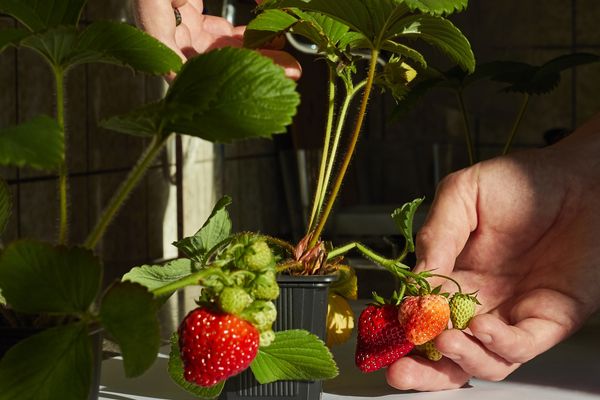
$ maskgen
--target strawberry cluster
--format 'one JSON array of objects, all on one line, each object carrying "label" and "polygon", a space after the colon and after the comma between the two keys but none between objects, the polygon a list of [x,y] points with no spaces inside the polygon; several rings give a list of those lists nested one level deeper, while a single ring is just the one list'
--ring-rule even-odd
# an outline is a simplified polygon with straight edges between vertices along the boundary
[{"label": "strawberry cluster", "polygon": [[432,340],[448,327],[450,319],[454,329],[465,329],[475,312],[477,302],[476,297],[472,294],[455,293],[449,301],[447,293],[439,294],[439,287],[431,291],[426,291],[420,294],[403,296],[395,293],[391,301],[387,302],[379,296],[375,296],[375,303],[367,306],[362,312],[359,318],[355,363],[362,372],[371,372],[388,366],[400,358],[410,353],[413,349],[430,360],[437,361],[443,356],[435,347]]},{"label": "strawberry cluster", "polygon": [[211,273],[206,275],[202,281],[203,288],[197,308],[188,313],[178,329],[180,353],[183,363],[185,380],[206,387],[210,386],[239,373],[249,367],[257,354],[259,346],[269,346],[275,337],[272,327],[277,315],[277,311],[273,302],[279,295],[279,287],[276,281],[275,258],[267,243],[260,236],[245,234],[236,237],[219,252],[211,264]]}]

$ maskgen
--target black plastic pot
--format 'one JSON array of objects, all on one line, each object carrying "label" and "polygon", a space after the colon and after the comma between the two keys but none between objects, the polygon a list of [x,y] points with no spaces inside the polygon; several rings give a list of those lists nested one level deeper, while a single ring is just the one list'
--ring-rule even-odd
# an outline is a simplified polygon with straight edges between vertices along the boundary
[{"label": "black plastic pot", "polygon": [[[275,303],[278,311],[278,317],[274,327],[275,331],[294,329],[304,329],[316,335],[324,341],[326,332],[326,322],[329,285],[338,278],[332,274],[325,276],[280,276],[278,280],[281,290],[280,296]],[[266,400],[284,399],[289,400],[317,400],[321,398],[322,386],[322,381],[281,381],[263,385],[257,382],[249,369],[242,373],[229,379],[226,384],[223,392],[219,398],[221,400],[239,400],[243,399]]]}]

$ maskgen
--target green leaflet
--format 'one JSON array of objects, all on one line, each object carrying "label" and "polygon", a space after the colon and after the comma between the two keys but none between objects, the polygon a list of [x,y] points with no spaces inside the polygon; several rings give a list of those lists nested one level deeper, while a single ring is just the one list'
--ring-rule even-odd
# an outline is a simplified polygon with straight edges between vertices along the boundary
[{"label": "green leaflet", "polygon": [[117,282],[111,286],[102,299],[100,310],[100,319],[106,331],[119,345],[122,353],[125,372],[126,376],[131,377],[139,376],[149,368],[155,360],[160,346],[160,331],[159,322],[156,314],[157,308],[154,297],[145,287],[133,282]]},{"label": "green leaflet", "polygon": [[46,116],[39,116],[30,120],[8,128],[0,129],[0,164],[21,167],[26,166],[38,169],[55,171],[64,160],[64,135],[62,130],[54,118]]},{"label": "green leaflet", "polygon": [[48,399],[77,400],[86,399],[90,390],[92,374],[92,360],[91,339],[88,333],[86,324],[77,323],[48,329],[26,339],[10,349],[0,361],[0,400],[31,400]]},{"label": "green leaflet", "polygon": [[251,365],[252,372],[259,383],[264,384],[280,380],[320,380],[331,379],[338,375],[338,369],[330,352],[322,341],[314,335],[304,330],[286,330],[288,331],[276,332],[276,340],[267,347],[260,347],[258,355]]},{"label": "green leaflet", "polygon": [[27,313],[82,313],[87,312],[100,288],[102,269],[100,261],[93,254],[90,250],[77,247],[69,248],[61,246],[55,247],[49,244],[33,241],[23,240],[13,242],[5,249],[0,257],[0,280],[2,288],[2,294],[15,310]]},{"label": "green leaflet", "polygon": [[413,237],[413,220],[417,209],[424,200],[424,198],[419,198],[405,204],[401,208],[395,209],[391,216],[406,241],[409,251],[413,253],[415,249]]}]

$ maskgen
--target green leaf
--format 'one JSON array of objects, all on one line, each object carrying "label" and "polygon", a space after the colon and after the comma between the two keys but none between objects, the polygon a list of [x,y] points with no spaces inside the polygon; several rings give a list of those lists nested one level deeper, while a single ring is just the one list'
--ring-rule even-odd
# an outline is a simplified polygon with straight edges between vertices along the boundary
[{"label": "green leaf", "polygon": [[168,365],[168,371],[171,379],[183,389],[201,399],[215,399],[219,396],[223,389],[225,381],[220,382],[211,387],[203,387],[187,381],[184,377],[184,371],[183,362],[180,355],[180,351],[178,341],[178,337],[177,333],[173,333],[171,337],[171,350]]},{"label": "green leaf", "polygon": [[12,211],[12,199],[10,191],[7,184],[4,180],[0,179],[0,234],[4,232]]},{"label": "green leaf", "polygon": [[153,136],[157,134],[161,131],[161,121],[162,115],[169,113],[164,111],[165,105],[163,101],[153,103],[147,104],[124,115],[110,117],[101,121],[99,125],[104,128],[132,135],[144,137]]},{"label": "green leaf", "polygon": [[405,204],[401,208],[395,209],[391,216],[396,225],[405,239],[407,244],[407,247],[410,252],[414,252],[413,227],[413,221],[416,210],[424,200],[424,198],[419,198]]},{"label": "green leaf", "polygon": [[72,324],[45,330],[24,340],[10,349],[0,361],[0,400],[29,400],[50,399],[73,400],[87,399],[91,387],[93,362],[91,340],[85,324]]},{"label": "green leaf", "polygon": [[427,63],[423,55],[419,52],[405,45],[398,43],[391,40],[387,40],[383,45],[381,49],[389,51],[403,57],[403,58],[412,60],[418,64],[423,68],[427,68]]},{"label": "green leaf", "polygon": [[503,89],[505,92],[512,92],[525,93],[531,95],[543,94],[550,92],[556,88],[560,82],[561,78],[561,72],[568,69],[600,61],[600,57],[594,54],[586,53],[573,53],[559,56],[539,66],[532,65],[518,62],[504,62],[500,61],[487,64],[482,67],[491,72],[487,73],[492,80],[511,84]]},{"label": "green leaf", "polygon": [[426,15],[411,15],[396,22],[386,31],[385,38],[396,41],[401,38],[416,39],[420,39],[436,47],[447,55],[463,69],[472,72],[475,68],[475,58],[468,40],[457,27],[448,20],[441,17]]},{"label": "green leaf", "polygon": [[193,260],[204,264],[206,253],[231,235],[232,224],[228,213],[226,207],[231,204],[231,198],[228,196],[224,196],[216,204],[207,220],[202,227],[193,236],[185,238],[173,244]]},{"label": "green leaf", "polygon": [[168,262],[163,265],[144,265],[132,268],[129,272],[124,275],[122,281],[128,281],[137,283],[145,287],[150,291],[178,280],[194,272],[192,261],[186,258],[182,258]]},{"label": "green leaf", "polygon": [[65,68],[68,66],[73,55],[76,50],[78,42],[78,34],[75,26],[61,26],[33,34],[24,39],[21,44],[36,51],[47,59],[51,65],[58,66]]},{"label": "green leaf", "polygon": [[23,39],[30,34],[24,30],[20,29],[12,28],[0,30],[0,53],[7,47],[11,45],[16,46]]},{"label": "green leaf", "polygon": [[54,247],[49,244],[23,240],[13,242],[5,249],[0,257],[0,279],[3,295],[16,311],[28,313],[82,313],[88,311],[100,288],[102,269],[99,259],[95,257],[91,250],[75,247],[71,248],[61,247]]},{"label": "green leaf", "polygon": [[403,0],[412,11],[418,10],[424,13],[427,13],[435,15],[447,15],[455,12],[464,10],[468,4],[468,0]]},{"label": "green leaf", "polygon": [[[187,62],[173,83],[166,97],[167,104],[178,105],[185,112],[193,111],[193,118],[172,118],[167,125],[166,130],[199,137],[207,140],[223,142],[252,137],[269,137],[273,134],[284,132],[286,127],[291,121],[299,101],[294,82],[286,77],[282,68],[276,65],[269,59],[253,51],[245,49],[223,48],[199,56]],[[186,104],[190,109],[186,110]]]},{"label": "green leaf", "polygon": [[287,30],[298,21],[298,19],[286,12],[279,10],[266,10],[265,12],[261,13],[252,20],[248,25],[244,33],[244,46],[250,48],[258,48],[274,39],[276,37]]},{"label": "green leaf", "polygon": [[252,372],[259,383],[264,384],[280,380],[320,380],[331,379],[338,375],[338,369],[330,352],[325,345],[318,337],[304,330],[289,330],[287,331],[276,332],[276,339],[267,347],[260,347],[258,354],[251,365]]},{"label": "green leaf", "polygon": [[19,125],[6,128],[0,130],[0,164],[22,167],[26,166],[38,169],[55,171],[64,161],[64,135],[62,129],[54,119],[46,116],[40,116],[32,119]]},{"label": "green leaf", "polygon": [[131,282],[117,282],[111,286],[103,298],[100,310],[100,317],[102,324],[111,337],[119,344],[122,353],[125,372],[127,377],[139,376],[149,368],[155,360],[160,346],[160,329],[157,314],[157,305],[152,294],[142,285]]},{"label": "green leaf", "polygon": [[38,31],[62,25],[77,25],[84,5],[88,0],[0,0],[0,12],[5,13],[17,19],[32,31]]},{"label": "green leaf", "polygon": [[153,133],[162,135],[174,132],[199,137],[209,141],[228,142],[233,140],[257,137],[269,137],[273,134],[284,132],[286,127],[290,123],[299,103],[299,96],[295,90],[295,83],[286,77],[282,68],[274,64],[271,60],[249,49],[223,48],[200,55],[186,62],[167,93],[165,100],[152,108],[134,112],[108,121],[107,125],[119,131],[130,133],[137,125],[145,128],[144,134],[150,134],[149,127],[158,127],[159,131]]},{"label": "green leaf", "polygon": [[342,1],[320,0],[273,0],[264,4],[262,8],[298,8],[302,10],[319,12],[327,15],[347,25],[355,31],[360,32],[373,43],[389,23],[390,16],[402,15],[409,11],[407,6],[403,4],[398,4],[396,0],[379,0],[376,2],[369,0],[346,0]]},{"label": "green leaf", "polygon": [[146,33],[128,24],[108,21],[93,22],[81,33],[78,44],[71,61],[74,64],[86,62],[102,62],[128,66],[137,71],[153,74],[165,74],[171,71],[176,72],[180,70],[182,63],[181,59],[175,52],[158,40]]}]

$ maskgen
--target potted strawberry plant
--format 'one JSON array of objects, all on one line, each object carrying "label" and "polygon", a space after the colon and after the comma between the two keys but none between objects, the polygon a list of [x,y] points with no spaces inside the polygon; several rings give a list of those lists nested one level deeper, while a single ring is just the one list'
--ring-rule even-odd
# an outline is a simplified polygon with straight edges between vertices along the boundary
[{"label": "potted strawberry plant", "polygon": [[[250,50],[238,49],[223,49],[200,56],[182,66],[180,58],[170,49],[152,37],[127,24],[104,21],[82,26],[79,22],[86,0],[57,0],[52,2],[0,0],[0,11],[19,21],[19,27],[0,30],[0,52],[10,46],[30,49],[45,60],[55,84],[55,115],[41,115],[14,126],[0,128],[0,165],[37,168],[56,174],[59,216],[56,242],[48,243],[33,239],[18,240],[7,245],[0,253],[0,335],[3,340],[26,326],[26,338],[15,344],[7,342],[7,350],[0,355],[0,396],[4,399],[45,398],[74,399],[97,398],[101,335],[109,337],[121,347],[126,376],[139,376],[154,362],[160,345],[159,325],[156,313],[159,305],[153,294],[145,286],[131,282],[114,282],[107,288],[102,288],[102,260],[93,252],[116,213],[174,132],[223,142],[283,132],[295,111],[298,99],[294,84],[269,60]],[[65,145],[67,135],[77,135],[66,123],[65,80],[72,70],[83,64],[98,62],[122,65],[138,72],[159,75],[175,72],[179,75],[163,99],[135,110],[126,116],[109,118],[101,123],[104,127],[144,138],[149,144],[128,176],[116,191],[83,243],[71,243],[69,239],[69,207],[78,207],[70,200],[67,160],[70,155]],[[10,213],[11,201],[7,185],[0,183],[0,225],[4,227]]]},{"label": "potted strawberry plant", "polygon": [[[173,339],[169,370],[173,379],[186,389],[202,398],[240,399],[244,398],[273,399],[277,398],[320,399],[320,380],[334,377],[338,371],[319,338],[324,336],[327,289],[332,280],[338,280],[331,292],[348,297],[356,293],[356,277],[341,263],[345,254],[354,250],[391,272],[400,282],[397,294],[372,310],[375,319],[380,312],[394,316],[389,326],[404,336],[416,336],[392,357],[385,356],[385,362],[376,361],[387,337],[387,327],[371,334],[361,334],[361,327],[367,326],[369,318],[359,319],[359,336],[367,341],[358,347],[357,364],[366,371],[386,366],[418,345],[425,345],[447,325],[451,307],[439,288],[432,288],[428,282],[433,272],[413,273],[402,261],[414,249],[411,220],[422,199],[418,199],[396,210],[392,215],[405,239],[404,251],[399,257],[386,258],[356,241],[334,249],[322,236],[356,147],[373,89],[378,86],[400,100],[409,92],[411,79],[427,66],[425,55],[407,44],[418,38],[439,49],[466,71],[472,72],[475,62],[468,40],[445,16],[466,8],[468,0],[345,0],[342,8],[338,0],[266,0],[259,8],[261,12],[248,25],[244,38],[246,47],[258,47],[285,33],[300,35],[314,44],[328,68],[328,117],[323,136],[324,144],[322,159],[306,235],[296,244],[257,234],[232,234],[225,207],[229,199],[219,202],[205,225],[193,236],[176,243],[186,257],[166,266],[142,266],[131,271],[123,279],[144,284],[158,297],[166,296],[183,287],[200,284],[206,289],[198,301],[199,307],[188,314]],[[419,320],[433,301],[441,304],[436,326],[428,335],[408,334],[409,326],[419,326]],[[275,273],[279,274],[279,297],[262,299],[255,291],[256,285],[267,280],[274,286]],[[242,343],[229,340],[229,335],[215,327],[219,322],[234,329]],[[307,303],[302,290],[310,286],[316,287],[320,297]],[[358,96],[359,106],[352,126],[347,128],[346,121]],[[249,260],[254,257],[270,260],[256,269]],[[398,322],[399,305],[404,303],[404,323]],[[229,303],[230,293],[236,293],[234,304]],[[302,314],[306,314],[307,325],[301,325]],[[366,73],[359,67],[367,63]],[[340,88],[344,95],[337,99]],[[249,322],[253,329],[239,320]]]}]

